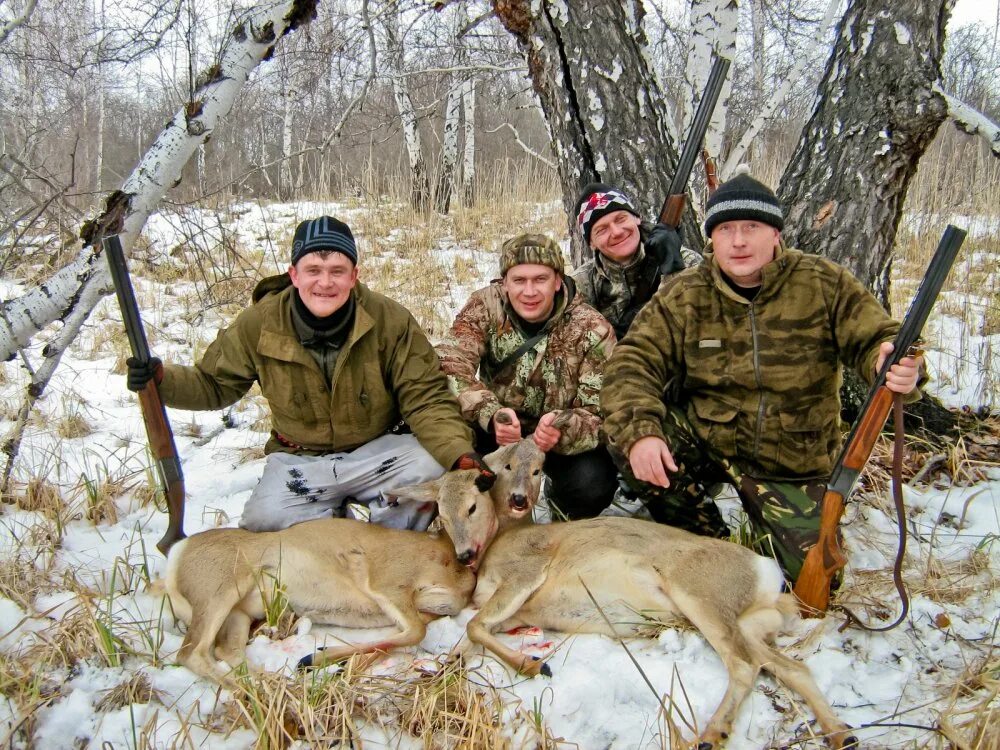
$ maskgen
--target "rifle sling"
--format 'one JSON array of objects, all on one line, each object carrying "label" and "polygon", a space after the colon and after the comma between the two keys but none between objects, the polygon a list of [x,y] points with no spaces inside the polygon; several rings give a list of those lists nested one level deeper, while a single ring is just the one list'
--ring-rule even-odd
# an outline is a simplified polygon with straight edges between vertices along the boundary
[{"label": "rifle sling", "polygon": [[485,371],[484,374],[492,381],[504,372],[540,341],[548,335],[549,331],[544,329],[526,340],[513,352],[492,368],[488,366],[485,361],[480,363],[480,369]]},{"label": "rifle sling", "polygon": [[884,627],[870,627],[861,622],[855,613],[842,605],[839,608],[846,613],[847,618],[837,631],[841,632],[853,624],[864,630],[871,632],[882,632],[890,630],[901,624],[908,614],[910,602],[902,577],[902,568],[906,545],[905,509],[902,491],[902,464],[905,432],[904,430],[902,396],[898,393],[893,393],[894,438],[893,447],[893,458],[891,476],[892,495],[896,509],[899,542],[893,570],[893,581],[901,601],[901,612],[895,621]]}]

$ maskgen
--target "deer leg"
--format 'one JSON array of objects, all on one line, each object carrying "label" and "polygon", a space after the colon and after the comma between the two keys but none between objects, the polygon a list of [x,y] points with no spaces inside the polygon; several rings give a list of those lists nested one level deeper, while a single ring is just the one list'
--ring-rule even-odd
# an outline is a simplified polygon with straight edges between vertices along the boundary
[{"label": "deer leg", "polygon": [[178,662],[197,674],[218,682],[222,674],[213,655],[213,647],[216,637],[229,615],[231,609],[224,603],[210,607],[192,606],[192,620],[178,654]]},{"label": "deer leg", "polygon": [[728,673],[729,680],[724,696],[700,736],[696,746],[700,750],[708,750],[719,746],[729,735],[737,712],[750,691],[760,668],[754,663],[751,650],[736,620],[728,621],[710,599],[695,597],[675,590],[670,592],[670,597],[682,613],[702,634],[720,657]]},{"label": "deer leg", "polygon": [[751,642],[751,647],[754,652],[755,660],[782,682],[801,696],[813,712],[831,747],[836,750],[857,745],[859,740],[851,732],[851,728],[837,717],[833,709],[817,686],[811,673],[805,664],[784,654],[763,642],[757,643]]},{"label": "deer leg", "polygon": [[500,624],[514,616],[533,593],[543,585],[546,579],[544,567],[540,570],[536,570],[534,578],[522,577],[509,577],[505,579],[467,625],[467,635],[469,640],[482,646],[494,654],[516,671],[530,677],[540,674],[551,676],[551,669],[538,658],[527,656],[506,646],[495,637],[494,633]]},{"label": "deer leg", "polygon": [[347,658],[357,653],[384,652],[397,648],[420,644],[426,633],[426,626],[424,616],[415,605],[412,590],[394,596],[383,593],[371,585],[367,560],[359,553],[347,553],[342,556],[342,560],[351,574],[352,579],[361,591],[377,603],[385,615],[391,619],[400,629],[398,633],[391,635],[384,640],[357,645],[346,644],[342,646],[323,648],[314,653],[303,658],[299,663],[300,667],[320,668]]},{"label": "deer leg", "polygon": [[246,644],[249,639],[249,634],[252,621],[248,614],[239,609],[234,609],[225,620],[215,640],[215,651],[216,657],[226,662],[233,669],[237,668],[245,659]]}]

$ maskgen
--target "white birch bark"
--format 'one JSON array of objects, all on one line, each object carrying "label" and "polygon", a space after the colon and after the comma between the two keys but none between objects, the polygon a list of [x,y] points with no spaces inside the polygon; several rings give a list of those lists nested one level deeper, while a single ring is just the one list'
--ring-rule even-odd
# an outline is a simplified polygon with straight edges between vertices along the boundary
[{"label": "white birch bark", "polygon": [[282,142],[281,151],[281,160],[279,172],[279,194],[283,200],[288,200],[293,196],[294,188],[292,170],[292,160],[294,116],[294,100],[296,95],[292,74],[290,69],[287,74],[283,88]]},{"label": "white birch bark", "polygon": [[118,191],[109,196],[103,215],[83,228],[88,242],[74,261],[22,296],[3,304],[0,319],[0,359],[9,359],[40,330],[56,320],[66,320],[70,314],[87,316],[103,294],[111,292],[108,268],[101,249],[88,243],[105,232],[117,232],[127,253],[151,213],[169,188],[179,181],[183,167],[229,111],[252,70],[257,67],[274,44],[289,28],[291,22],[298,23],[314,14],[315,0],[288,0],[255,10],[234,32],[217,66],[213,66],[208,81],[199,87],[194,100],[178,111]]},{"label": "white birch bark", "polygon": [[453,78],[448,94],[445,108],[443,130],[441,164],[437,190],[435,198],[436,210],[447,215],[449,210],[451,198],[454,191],[455,175],[458,156],[459,132],[461,121],[462,97],[461,97],[464,81],[456,74]]},{"label": "white birch bark", "polygon": [[[793,82],[799,79],[812,56],[804,53],[798,55],[796,61],[789,73],[774,90],[758,114],[750,124],[719,170],[720,181],[728,179],[739,164],[746,158],[748,151],[762,128],[784,101],[792,87]],[[830,29],[838,15],[842,0],[830,0],[823,18],[817,28],[812,41],[815,46],[826,43],[830,33]]]},{"label": "white birch bark", "polygon": [[464,153],[462,174],[463,186],[463,198],[465,205],[473,205],[475,198],[475,112],[476,102],[475,79],[469,78],[464,83],[462,93],[464,116]]},{"label": "white birch bark", "polygon": [[948,108],[948,115],[958,129],[968,134],[978,136],[987,143],[995,157],[1000,157],[1000,126],[982,113],[965,103],[946,93],[937,87],[937,91],[944,97]]},{"label": "white birch bark", "polygon": [[404,51],[399,26],[399,0],[392,0],[387,9],[385,20],[388,58],[394,96],[401,122],[403,138],[411,174],[411,205],[415,210],[426,211],[429,205],[429,180],[425,163],[415,109],[410,95],[408,81],[404,69]]},{"label": "white birch bark", "polygon": [[720,8],[729,3],[725,0],[692,0],[689,16],[691,27],[684,78],[687,94],[684,103],[681,131],[682,138],[688,131],[709,75],[713,50],[720,32]]}]

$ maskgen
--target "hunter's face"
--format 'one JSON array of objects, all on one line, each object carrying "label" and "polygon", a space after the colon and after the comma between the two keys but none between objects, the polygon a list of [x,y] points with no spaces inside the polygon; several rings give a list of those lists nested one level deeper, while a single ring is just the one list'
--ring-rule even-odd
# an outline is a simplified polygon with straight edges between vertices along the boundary
[{"label": "hunter's face", "polygon": [[550,267],[538,264],[518,264],[509,269],[503,279],[503,286],[513,309],[525,322],[534,323],[545,321],[553,312],[555,295],[562,286],[562,276]]},{"label": "hunter's face", "polygon": [[607,258],[618,263],[626,263],[634,256],[638,249],[640,240],[639,229],[640,219],[626,210],[618,210],[602,216],[593,226],[591,230],[590,241],[591,246]]},{"label": "hunter's face", "polygon": [[332,315],[346,303],[358,277],[358,269],[347,256],[339,252],[311,252],[302,257],[289,271],[292,282],[306,307],[316,317],[326,317]]},{"label": "hunter's face", "polygon": [[757,221],[738,220],[721,223],[712,230],[711,237],[714,256],[719,268],[739,287],[754,287],[760,285],[762,278],[762,269],[773,260],[780,236],[780,232],[772,226]]}]

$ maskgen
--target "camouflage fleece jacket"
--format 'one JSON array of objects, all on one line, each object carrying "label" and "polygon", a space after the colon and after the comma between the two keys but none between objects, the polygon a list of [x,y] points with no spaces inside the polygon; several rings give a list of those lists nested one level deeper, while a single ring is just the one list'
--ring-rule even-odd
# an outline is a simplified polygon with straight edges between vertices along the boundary
[{"label": "camouflage fleece jacket", "polygon": [[663,394],[667,389],[685,411],[697,436],[753,476],[777,478],[814,477],[829,474],[841,444],[840,403],[841,363],[856,369],[870,384],[873,380],[880,342],[892,340],[899,328],[874,297],[848,270],[826,259],[794,250],[779,250],[775,259],[763,269],[763,285],[752,303],[735,293],[722,277],[708,246],[706,263],[670,277],[637,318],[607,366],[601,400],[606,419],[604,428],[611,444],[626,455],[637,440],[650,435],[664,438],[661,424],[666,412]]},{"label": "camouflage fleece jacket", "polygon": [[554,450],[562,454],[576,454],[596,447],[600,428],[599,403],[603,367],[616,342],[614,331],[605,319],[576,295],[572,280],[564,278],[563,288],[557,295],[553,314],[542,330],[547,334],[513,364],[492,378],[487,373],[494,369],[531,337],[522,330],[499,280],[475,292],[456,318],[447,336],[438,347],[442,368],[458,398],[463,416],[488,431],[493,414],[502,407],[513,408],[521,421],[523,435],[532,431],[540,417],[551,411],[572,409],[572,416]]},{"label": "camouflage fleece jacket", "polygon": [[[605,317],[612,325],[619,339],[624,337],[638,312],[650,299],[661,282],[660,260],[647,252],[641,242],[638,249],[628,265],[610,261],[595,250],[594,257],[573,271],[572,276],[579,295]],[[683,246],[681,252],[684,265],[690,267],[700,264],[704,258],[701,254]],[[652,225],[642,224],[639,235],[644,239]]]}]

